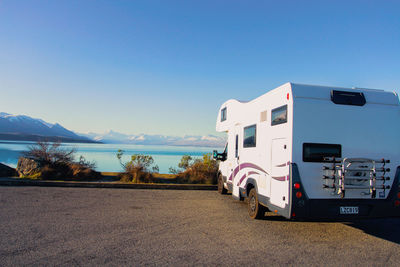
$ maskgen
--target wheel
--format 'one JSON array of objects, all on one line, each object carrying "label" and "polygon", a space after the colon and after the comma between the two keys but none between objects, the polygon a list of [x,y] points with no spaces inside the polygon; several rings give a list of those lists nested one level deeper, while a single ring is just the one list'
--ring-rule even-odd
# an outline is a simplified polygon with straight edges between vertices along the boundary
[{"label": "wheel", "polygon": [[264,217],[265,213],[265,208],[259,203],[257,193],[255,188],[252,188],[249,193],[248,202],[248,208],[249,216],[253,219],[259,219]]},{"label": "wheel", "polygon": [[227,194],[227,189],[224,188],[224,183],[223,179],[221,175],[219,175],[218,178],[218,192],[221,194]]}]

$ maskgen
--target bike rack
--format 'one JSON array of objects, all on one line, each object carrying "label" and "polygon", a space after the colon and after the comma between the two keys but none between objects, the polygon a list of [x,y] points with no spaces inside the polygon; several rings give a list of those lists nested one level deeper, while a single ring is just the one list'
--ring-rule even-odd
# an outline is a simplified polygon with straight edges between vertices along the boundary
[{"label": "bike rack", "polygon": [[332,190],[332,194],[339,195],[344,199],[346,190],[360,190],[367,189],[368,191],[362,191],[360,195],[371,195],[371,198],[376,198],[376,189],[385,190],[390,189],[390,185],[385,185],[386,180],[387,182],[391,178],[385,176],[387,172],[390,172],[390,168],[385,168],[385,164],[390,162],[390,160],[383,159],[377,160],[362,158],[345,158],[341,159],[339,158],[330,157],[324,158],[323,173],[323,177],[324,181],[323,188]]}]

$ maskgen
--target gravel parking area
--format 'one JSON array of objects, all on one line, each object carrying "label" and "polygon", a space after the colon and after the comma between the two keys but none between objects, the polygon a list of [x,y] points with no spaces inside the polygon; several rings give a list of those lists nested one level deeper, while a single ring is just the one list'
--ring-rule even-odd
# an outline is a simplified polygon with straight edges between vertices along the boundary
[{"label": "gravel parking area", "polygon": [[304,222],[288,221],[281,217],[269,214],[264,220],[252,220],[248,218],[246,203],[232,200],[231,196],[222,196],[213,191],[141,190],[85,188],[13,187],[0,187],[0,266],[31,265],[83,265],[88,266],[111,265],[307,265],[350,266],[373,265],[398,266],[400,262],[400,219],[380,219],[346,223],[332,222]]}]

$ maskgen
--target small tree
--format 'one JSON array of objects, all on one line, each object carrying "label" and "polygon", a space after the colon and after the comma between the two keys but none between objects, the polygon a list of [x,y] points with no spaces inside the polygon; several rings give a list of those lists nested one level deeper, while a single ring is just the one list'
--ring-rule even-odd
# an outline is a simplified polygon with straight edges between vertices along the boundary
[{"label": "small tree", "polygon": [[21,154],[25,157],[31,159],[38,163],[41,166],[49,166],[53,167],[58,166],[64,166],[73,163],[74,159],[74,155],[76,152],[76,148],[65,149],[61,148],[61,143],[59,142],[50,143],[46,142],[38,141],[37,143],[27,146],[28,150]]},{"label": "small tree", "polygon": [[[180,182],[185,183],[198,183],[215,184],[217,181],[218,165],[217,161],[213,159],[211,152],[203,155],[202,159],[197,159],[193,160],[193,159],[186,156],[186,155],[182,157],[181,162],[178,166],[183,170],[178,173],[177,177]],[[181,168],[185,166],[185,169]]]},{"label": "small tree", "polygon": [[177,174],[187,170],[194,162],[194,159],[189,155],[183,155],[181,159],[179,165],[178,163],[178,168],[171,167],[169,168],[169,172],[173,174]]},{"label": "small tree", "polygon": [[160,171],[158,165],[151,166],[154,164],[154,160],[152,156],[139,154],[135,154],[131,156],[131,160],[127,162],[123,163],[122,158],[124,151],[119,149],[116,155],[120,163],[124,170],[124,173],[120,177],[122,181],[127,181],[136,183],[141,182],[153,182],[153,177],[152,173]]},{"label": "small tree", "polygon": [[193,158],[189,155],[183,155],[179,164],[178,163],[178,167],[184,170],[187,170],[190,166],[192,164]]}]

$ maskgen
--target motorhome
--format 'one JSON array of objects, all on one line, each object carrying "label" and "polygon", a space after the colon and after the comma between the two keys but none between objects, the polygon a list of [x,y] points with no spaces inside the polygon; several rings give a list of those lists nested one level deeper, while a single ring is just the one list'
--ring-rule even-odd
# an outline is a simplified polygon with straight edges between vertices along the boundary
[{"label": "motorhome", "polygon": [[251,218],[262,218],[268,210],[290,219],[315,218],[347,219],[354,218],[385,217],[400,215],[400,193],[399,189],[400,167],[400,107],[397,93],[373,89],[320,86],[287,83],[249,102],[229,100],[222,104],[217,115],[216,131],[227,133],[227,143],[222,153],[214,152],[214,157],[219,160],[218,191],[223,194],[231,192],[234,199],[241,200],[248,198],[248,211]]}]

